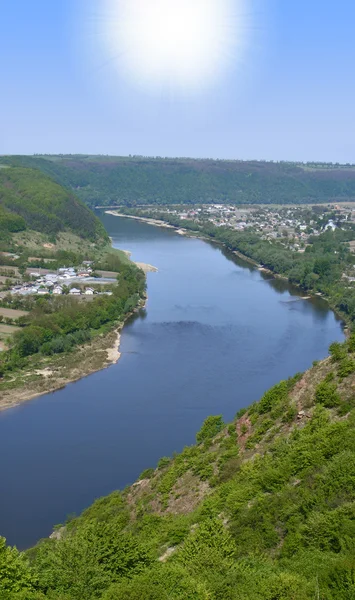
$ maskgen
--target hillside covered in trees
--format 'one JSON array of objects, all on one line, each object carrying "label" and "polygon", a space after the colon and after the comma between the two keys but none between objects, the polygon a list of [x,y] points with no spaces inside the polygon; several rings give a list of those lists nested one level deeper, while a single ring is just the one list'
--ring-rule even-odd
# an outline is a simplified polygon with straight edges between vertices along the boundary
[{"label": "hillside covered in trees", "polygon": [[99,219],[72,193],[39,171],[27,168],[14,168],[2,167],[0,171],[0,231],[3,237],[28,229],[55,236],[60,232],[69,231],[83,238],[93,241],[100,239],[107,240],[107,235]]},{"label": "hillside covered in trees", "polygon": [[20,165],[39,169],[67,188],[74,191],[89,206],[157,204],[235,203],[239,204],[272,203],[278,204],[297,203],[318,203],[332,201],[355,201],[355,165],[335,165],[319,163],[304,164],[281,162],[211,160],[130,157],[86,156],[79,155],[62,156],[13,156],[0,158],[0,164]]},{"label": "hillside covered in trees", "polygon": [[330,357],[314,366],[310,371],[281,382],[265,393],[259,402],[240,412],[231,424],[224,424],[220,416],[208,417],[196,437],[196,445],[188,447],[175,457],[165,457],[142,473],[138,482],[121,492],[116,492],[97,501],[79,517],[69,520],[64,527],[58,527],[51,539],[43,540],[34,548],[24,553],[8,547],[0,537],[0,595],[3,600],[343,600],[353,600],[355,593],[355,408],[353,389],[355,382],[355,337],[351,336],[344,344],[332,343]]}]

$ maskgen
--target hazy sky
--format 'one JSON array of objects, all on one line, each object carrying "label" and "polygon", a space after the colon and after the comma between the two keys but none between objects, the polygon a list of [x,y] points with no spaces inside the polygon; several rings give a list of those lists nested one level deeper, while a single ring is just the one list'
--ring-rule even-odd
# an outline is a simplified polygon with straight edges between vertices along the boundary
[{"label": "hazy sky", "polygon": [[[0,153],[85,153],[236,158],[315,160],[355,162],[355,0],[247,0],[248,12],[244,23],[249,44],[232,57],[232,63],[225,74],[202,92],[190,95],[188,87],[183,95],[141,88],[120,76],[120,67],[105,49],[98,33],[110,18],[104,0],[13,0],[1,3],[0,36],[1,91],[0,98]],[[230,0],[236,6],[240,0]]]}]

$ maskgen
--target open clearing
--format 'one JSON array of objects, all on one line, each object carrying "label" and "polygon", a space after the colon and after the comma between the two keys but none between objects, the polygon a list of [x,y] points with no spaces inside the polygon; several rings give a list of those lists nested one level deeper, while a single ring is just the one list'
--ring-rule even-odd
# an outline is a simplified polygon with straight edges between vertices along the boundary
[{"label": "open clearing", "polygon": [[[104,278],[112,278],[116,280],[117,277],[119,273],[111,271],[108,271],[96,270],[96,273],[100,275]],[[100,281],[98,278],[97,283],[100,283]]]},{"label": "open clearing", "polygon": [[6,266],[2,265],[1,267],[0,265],[0,275],[5,276],[6,278],[6,273],[8,272],[12,272],[11,278],[12,277],[14,276],[17,277],[20,275],[18,268],[14,266],[9,266],[11,265]]},{"label": "open clearing", "polygon": [[33,267],[31,267],[26,269],[26,272],[29,276],[31,272],[32,273],[37,273],[41,275],[45,275],[48,274],[53,273],[53,268],[52,270],[43,268]]},{"label": "open clearing", "polygon": [[56,260],[55,258],[51,258],[33,257],[29,257],[28,260],[30,262],[39,261],[43,260],[45,262],[56,262]]},{"label": "open clearing", "polygon": [[0,335],[2,334],[11,335],[16,332],[19,328],[15,326],[3,324],[4,323],[0,323]]},{"label": "open clearing", "polygon": [[27,311],[4,308],[1,308],[0,306],[0,315],[2,315],[5,317],[9,317],[15,319],[28,314],[28,312]]}]

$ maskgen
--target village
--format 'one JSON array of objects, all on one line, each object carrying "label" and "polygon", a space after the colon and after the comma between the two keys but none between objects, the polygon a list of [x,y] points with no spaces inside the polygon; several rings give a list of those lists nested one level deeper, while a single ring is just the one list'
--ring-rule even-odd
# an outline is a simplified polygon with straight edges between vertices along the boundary
[{"label": "village", "polygon": [[[110,289],[102,291],[101,285],[116,284],[116,278],[112,276],[115,273],[105,272],[93,273],[92,265],[92,261],[85,261],[79,268],[72,266],[58,268],[55,272],[48,269],[38,269],[28,268],[26,271],[26,276],[18,280],[5,291],[8,293],[23,296],[35,295],[40,296],[68,294],[75,297],[86,296],[93,296],[94,294],[113,295]],[[96,287],[99,283],[100,289]]]},{"label": "village", "polygon": [[66,295],[83,302],[92,300],[99,295],[104,296],[113,296],[112,288],[117,284],[117,273],[109,271],[93,270],[93,262],[85,261],[78,267],[73,266],[61,267],[57,269],[28,267],[23,274],[17,266],[11,266],[11,259],[15,261],[18,256],[7,253],[7,257],[9,262],[8,266],[0,266],[0,352],[8,348],[10,339],[22,325],[21,320],[26,318],[33,306],[37,298],[49,299]]},{"label": "village", "polygon": [[[179,217],[183,221],[188,220],[204,224],[208,222],[217,227],[229,227],[238,231],[247,231],[258,233],[262,239],[273,241],[277,239],[284,245],[295,251],[303,252],[310,236],[317,236],[329,229],[333,231],[344,226],[344,224],[355,223],[355,208],[346,204],[312,205],[300,205],[296,206],[284,205],[241,206],[213,204],[186,207],[166,207],[162,209],[166,214]],[[144,210],[145,214],[150,210],[154,215],[156,207]]]}]

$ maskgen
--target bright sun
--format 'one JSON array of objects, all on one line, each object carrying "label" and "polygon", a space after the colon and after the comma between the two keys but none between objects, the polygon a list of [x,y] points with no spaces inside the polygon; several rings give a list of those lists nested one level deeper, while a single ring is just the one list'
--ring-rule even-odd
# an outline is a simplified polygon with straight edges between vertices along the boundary
[{"label": "bright sun", "polygon": [[184,91],[198,89],[215,81],[218,75],[233,61],[239,58],[245,39],[243,8],[244,0],[105,0],[107,9],[103,25],[104,40],[108,46],[110,55],[120,70],[140,85],[152,87],[160,91],[164,89]]}]

